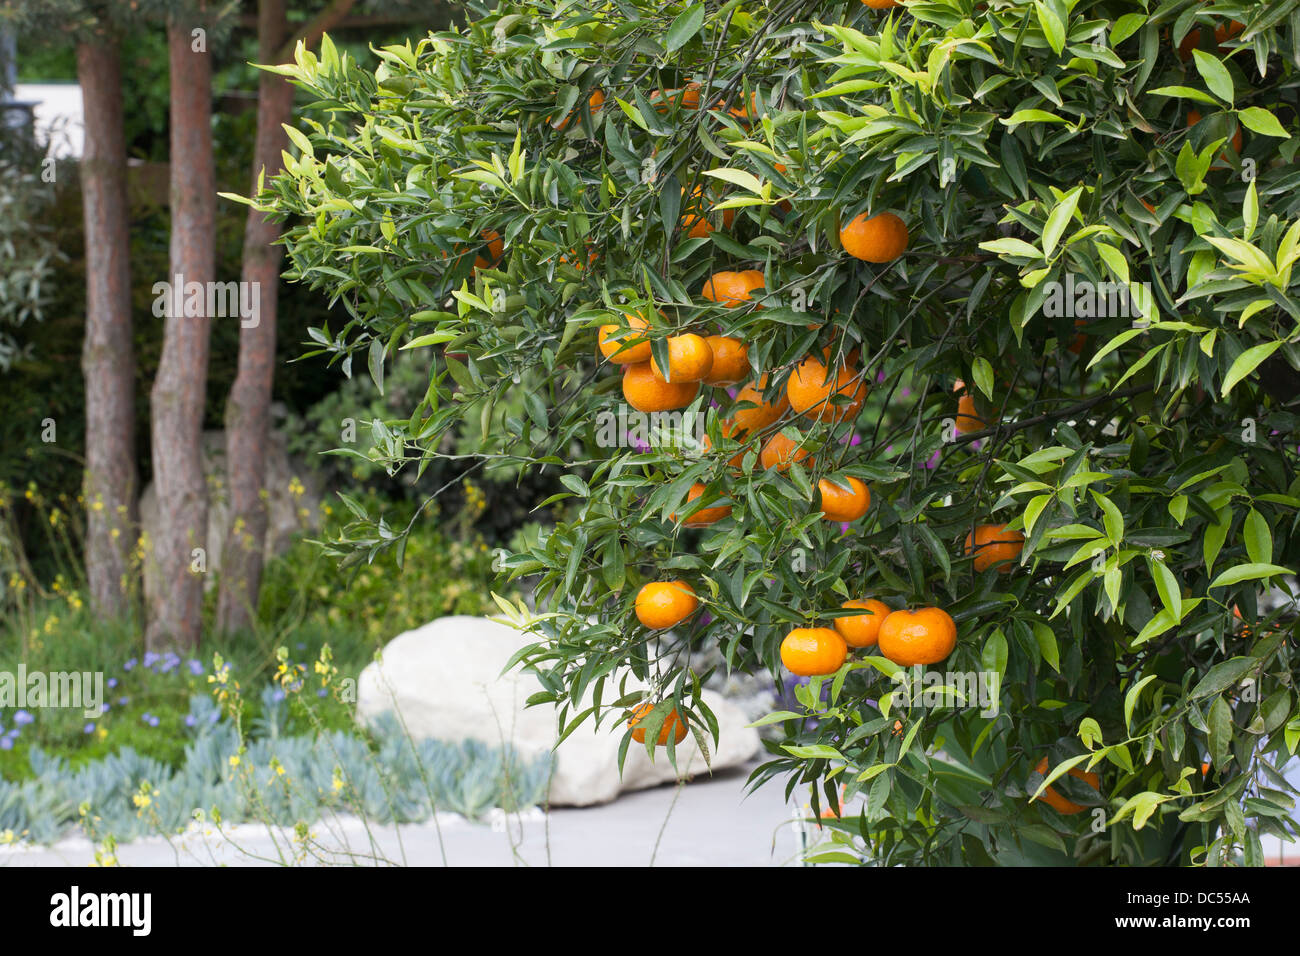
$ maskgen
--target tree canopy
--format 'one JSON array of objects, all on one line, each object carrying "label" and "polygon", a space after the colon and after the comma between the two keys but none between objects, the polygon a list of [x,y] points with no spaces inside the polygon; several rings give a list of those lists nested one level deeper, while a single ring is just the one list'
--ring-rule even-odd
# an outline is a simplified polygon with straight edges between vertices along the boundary
[{"label": "tree canopy", "polygon": [[[366,69],[329,43],[280,69],[314,97],[284,170],[255,201],[287,219],[290,274],[344,304],[352,321],[310,331],[313,352],[382,383],[386,359],[400,351],[429,366],[429,390],[407,420],[372,422],[373,461],[422,472],[465,421],[483,432],[479,462],[561,470],[569,517],[503,566],[536,581],[538,613],[505,607],[538,635],[520,659],[538,670],[568,729],[594,718],[614,731],[645,696],[646,748],[677,710],[703,745],[715,728],[690,651],[716,646],[730,669],[782,671],[781,645],[793,628],[831,627],[849,598],[944,610],[956,622],[956,646],[930,678],[995,677],[991,701],[905,694],[908,670],[875,647],[850,648],[845,664],[798,687],[798,709],[771,714],[770,758],[754,776],[814,790],[815,807],[863,791],[865,810],[827,823],[832,857],[895,863],[1258,863],[1261,833],[1283,833],[1294,793],[1277,770],[1300,741],[1291,572],[1300,557],[1294,400],[1300,392],[1294,264],[1300,252],[1296,125],[1300,22],[1293,2],[932,0],[877,10],[856,2],[664,3],[511,2],[480,10],[465,28],[377,50],[378,68]],[[650,359],[670,380],[686,335],[725,336],[745,346],[743,376],[663,401],[673,413],[640,427],[630,376],[597,349],[600,327],[650,340]],[[646,630],[633,610],[643,583],[684,579],[707,611],[670,632]],[[357,521],[330,548],[353,562],[402,548],[403,532],[353,503]],[[871,490],[865,518],[827,521],[832,496],[855,478]],[[854,231],[887,212],[906,225],[906,251],[874,257],[879,235]],[[800,415],[800,378],[825,367],[828,399]],[[787,440],[785,464],[759,455],[777,434]],[[765,425],[742,425],[757,402],[779,415]],[[628,673],[649,681],[649,696],[622,682]]]}]

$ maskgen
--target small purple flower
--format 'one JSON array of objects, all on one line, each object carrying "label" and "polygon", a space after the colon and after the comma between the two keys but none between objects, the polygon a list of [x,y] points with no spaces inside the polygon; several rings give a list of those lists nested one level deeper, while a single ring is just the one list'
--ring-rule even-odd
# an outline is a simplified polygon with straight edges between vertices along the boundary
[{"label": "small purple flower", "polygon": [[938,467],[941,459],[941,452],[937,449],[933,454],[924,464],[924,468],[932,470]]},{"label": "small purple flower", "polygon": [[203,664],[196,659],[191,658],[188,662],[188,667],[191,674],[195,676],[199,676],[203,674],[205,670]]},{"label": "small purple flower", "polygon": [[155,652],[150,651],[145,654],[143,660],[143,667],[152,669],[157,662],[161,659],[160,655]]},{"label": "small purple flower", "polygon": [[84,725],[83,729],[83,733],[87,735],[93,733],[95,729],[95,725],[89,722]]},{"label": "small purple flower", "polygon": [[160,718],[157,717],[148,712],[141,715],[141,720],[148,725],[152,727],[157,727],[160,723]]},{"label": "small purple flower", "polygon": [[123,696],[119,697],[117,702],[119,706],[127,706],[130,701],[130,696]]},{"label": "small purple flower", "polygon": [[115,678],[108,678],[106,683],[108,688],[111,689],[115,688],[118,684],[118,680]]},{"label": "small purple flower", "polygon": [[186,726],[192,728],[197,724],[197,720],[194,714],[190,714],[185,717],[184,721]]},{"label": "small purple flower", "polygon": [[8,751],[12,750],[13,742],[12,738],[8,736],[0,737],[0,750]]},{"label": "small purple flower", "polygon": [[137,659],[133,657],[127,661],[124,665],[124,670],[129,672],[134,669],[137,665]]},{"label": "small purple flower", "polygon": [[305,642],[297,642],[295,646],[297,650],[302,650],[306,648]]},{"label": "small purple flower", "polygon": [[[286,695],[284,690],[280,688],[276,688],[272,690],[271,700],[277,703],[284,700]],[[297,689],[292,685],[290,686],[294,689]],[[297,683],[300,687],[300,682]]]},{"label": "small purple flower", "polygon": [[882,383],[886,381],[886,374],[882,369],[877,375],[876,379],[877,383]]},{"label": "small purple flower", "polygon": [[900,395],[902,398],[906,398],[910,397],[911,393],[911,389],[907,387],[903,387],[900,391]]},{"label": "small purple flower", "polygon": [[30,724],[36,719],[28,711],[21,709],[15,712],[13,719],[16,727],[19,727]]},{"label": "small purple flower", "polygon": [[327,696],[327,688],[321,688],[317,690],[317,695],[319,698],[323,698]]},{"label": "small purple flower", "polygon": [[703,627],[708,625],[713,621],[713,616],[709,612],[705,611],[700,615],[700,623]]}]

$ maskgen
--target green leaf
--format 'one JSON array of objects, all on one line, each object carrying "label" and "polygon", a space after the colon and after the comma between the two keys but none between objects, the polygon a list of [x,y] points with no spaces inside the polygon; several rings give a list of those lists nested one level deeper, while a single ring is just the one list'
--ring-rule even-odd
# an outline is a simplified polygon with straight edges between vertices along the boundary
[{"label": "green leaf", "polygon": [[1041,0],[1036,0],[1034,5],[1037,13],[1039,22],[1051,48],[1059,56],[1064,49],[1066,38],[1065,25],[1049,5]]},{"label": "green leaf", "polygon": [[664,46],[667,52],[671,53],[679,49],[697,34],[703,24],[706,12],[704,3],[697,3],[692,5],[677,16],[667,31],[664,38]]},{"label": "green leaf", "polygon": [[1289,139],[1290,135],[1275,116],[1267,110],[1256,106],[1251,106],[1238,111],[1237,116],[1242,125],[1258,134],[1272,137]]},{"label": "green leaf", "polygon": [[1189,695],[1189,700],[1196,700],[1217,694],[1238,683],[1242,678],[1260,663],[1255,657],[1235,657],[1212,667],[1193,689]]},{"label": "green leaf", "polygon": [[1059,651],[1055,635],[1051,627],[1042,621],[1035,621],[1033,625],[1033,633],[1043,659],[1058,673],[1060,672]]},{"label": "green leaf", "polygon": [[1026,109],[1017,111],[1009,117],[999,120],[1005,125],[1010,128],[1027,123],[1048,122],[1065,123],[1065,119],[1050,112],[1038,109]]},{"label": "green leaf", "polygon": [[1185,99],[1189,99],[1213,105],[1217,105],[1213,97],[1203,91],[1194,88],[1181,86],[1170,86],[1150,90],[1151,95],[1155,95]]},{"label": "green leaf", "polygon": [[1253,563],[1263,565],[1271,561],[1273,548],[1271,532],[1267,522],[1260,513],[1252,508],[1244,522],[1244,529],[1245,541],[1248,555]]},{"label": "green leaf", "polygon": [[1143,678],[1131,687],[1126,694],[1124,704],[1125,729],[1131,732],[1132,724],[1132,714],[1142,689],[1158,675],[1150,674]]},{"label": "green leaf", "polygon": [[1211,766],[1218,768],[1226,765],[1232,740],[1232,720],[1231,709],[1223,697],[1217,697],[1211,706],[1207,721]]},{"label": "green leaf", "polygon": [[1066,228],[1070,223],[1077,208],[1082,191],[1082,187],[1078,187],[1064,197],[1058,205],[1053,209],[1046,222],[1042,235],[1043,252],[1046,257],[1050,258]]},{"label": "green leaf", "polygon": [[1043,511],[1053,498],[1052,494],[1043,494],[1035,497],[1029,502],[1025,509],[1023,518],[1026,532],[1032,534],[1034,526]]},{"label": "green leaf", "polygon": [[1162,602],[1174,620],[1182,620],[1182,602],[1180,589],[1177,580],[1172,572],[1163,562],[1149,556],[1147,562]]},{"label": "green leaf", "polygon": [[1229,72],[1220,60],[1212,55],[1200,49],[1193,49],[1193,55],[1196,68],[1205,82],[1208,89],[1221,100],[1229,104],[1233,103],[1235,99],[1235,93],[1233,81]]},{"label": "green leaf", "polygon": [[987,359],[980,357],[974,360],[972,364],[972,376],[976,385],[987,398],[992,399],[994,378],[992,367]]},{"label": "green leaf", "polygon": [[714,169],[704,170],[703,174],[738,186],[752,193],[761,194],[763,189],[762,182],[752,174],[742,170],[724,167]]},{"label": "green leaf", "polygon": [[406,350],[444,343],[457,337],[459,333],[451,332],[435,332],[419,336],[413,339],[400,347],[399,350]]},{"label": "green leaf", "polygon": [[1035,259],[1042,257],[1043,253],[1036,247],[1023,240],[1013,237],[1004,237],[996,240],[981,242],[979,246],[982,250],[997,254]]},{"label": "green leaf", "polygon": [[1219,574],[1209,585],[1210,589],[1233,585],[1243,581],[1270,577],[1278,575],[1289,575],[1294,573],[1290,569],[1269,563],[1251,563],[1233,567]]},{"label": "green leaf", "polygon": [[981,662],[983,670],[987,672],[996,672],[1001,676],[1005,674],[1008,655],[1008,647],[1006,639],[1000,627],[987,639],[981,653]]},{"label": "green leaf", "polygon": [[1233,387],[1248,376],[1265,360],[1282,345],[1282,340],[1264,343],[1245,350],[1234,360],[1224,380],[1221,392],[1221,396],[1226,398]]}]

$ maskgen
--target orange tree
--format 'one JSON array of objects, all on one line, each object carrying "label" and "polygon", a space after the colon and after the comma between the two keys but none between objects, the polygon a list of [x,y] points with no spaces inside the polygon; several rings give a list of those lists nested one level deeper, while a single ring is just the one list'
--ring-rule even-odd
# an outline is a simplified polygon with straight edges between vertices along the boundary
[{"label": "orange tree", "polygon": [[[571,517],[504,561],[505,574],[536,580],[537,612],[506,608],[537,636],[518,659],[537,670],[566,730],[592,719],[673,760],[683,721],[703,747],[717,734],[690,652],[713,646],[732,670],[803,674],[794,705],[767,718],[769,760],[754,773],[835,807],[842,787],[847,815],[826,820],[824,857],[889,863],[1258,863],[1261,835],[1291,828],[1292,790],[1278,771],[1300,739],[1290,570],[1300,558],[1294,400],[1300,392],[1294,262],[1300,252],[1295,126],[1300,31],[1289,1],[1106,0],[846,2],[557,2],[472,7],[466,27],[381,51],[371,72],[325,43],[282,69],[316,101],[292,135],[296,150],[256,202],[287,218],[290,277],[325,291],[348,311],[343,327],[310,329],[313,352],[380,380],[392,354],[428,364],[429,390],[407,419],[372,423],[370,459],[420,473],[464,422],[484,435],[474,463],[558,471]],[[402,548],[403,531],[354,505],[356,521],[329,548],[351,561]]]}]

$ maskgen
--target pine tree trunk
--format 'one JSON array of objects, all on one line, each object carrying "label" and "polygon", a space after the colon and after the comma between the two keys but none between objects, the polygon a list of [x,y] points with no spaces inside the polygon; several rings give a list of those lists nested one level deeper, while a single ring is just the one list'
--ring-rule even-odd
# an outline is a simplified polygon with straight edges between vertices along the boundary
[{"label": "pine tree trunk", "polygon": [[[215,178],[211,123],[211,65],[207,50],[195,51],[189,25],[172,20],[168,25],[170,80],[171,277],[175,303],[177,283],[187,295],[181,309],[169,302],[159,368],[151,393],[152,457],[159,512],[158,538],[150,543],[157,574],[155,592],[148,595],[149,615],[146,645],[153,650],[168,647],[191,650],[199,645],[204,571],[207,566],[206,541],[208,506],[202,459],[202,439],[211,317],[207,313],[206,290],[215,278]],[[203,307],[187,308],[190,290],[203,289]]]},{"label": "pine tree trunk", "polygon": [[84,149],[80,172],[83,201],[87,302],[82,364],[85,386],[86,420],[84,494],[87,509],[85,557],[91,607],[99,617],[120,618],[130,610],[129,552],[134,548],[137,518],[134,418],[134,369],[129,251],[129,219],[120,60],[116,42],[99,43],[82,42],[77,48],[78,73],[84,102]]},{"label": "pine tree trunk", "polygon": [[[269,414],[275,357],[278,285],[282,248],[273,244],[279,236],[279,226],[251,207],[247,215],[243,251],[242,280],[257,290],[260,309],[257,322],[241,328],[237,372],[226,407],[227,470],[230,499],[230,521],[223,549],[217,627],[225,633],[249,628],[255,615],[263,567],[263,555],[268,523],[266,490],[263,486],[270,424]],[[263,71],[259,81],[257,129],[250,193],[256,192],[260,173],[268,180],[282,169],[281,152],[290,146],[282,125],[292,119],[293,89],[283,77]],[[288,33],[284,0],[261,0],[259,7],[259,63],[272,64]]]}]

